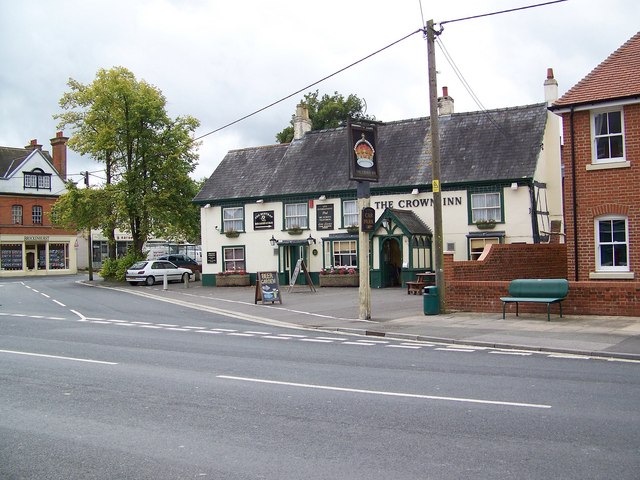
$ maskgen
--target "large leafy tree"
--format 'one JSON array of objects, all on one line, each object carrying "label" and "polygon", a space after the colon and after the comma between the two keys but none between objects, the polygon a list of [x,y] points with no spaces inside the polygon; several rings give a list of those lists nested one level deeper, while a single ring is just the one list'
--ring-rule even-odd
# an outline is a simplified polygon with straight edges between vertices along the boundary
[{"label": "large leafy tree", "polygon": [[[302,101],[307,107],[312,125],[312,130],[319,130],[338,127],[349,118],[365,120],[375,120],[375,118],[366,115],[366,102],[352,93],[347,98],[335,91],[333,95],[324,94],[320,98],[318,90],[314,92],[310,92],[305,95]],[[287,143],[292,141],[294,133],[293,124],[293,120],[291,120],[290,125],[276,135],[276,140],[280,143]]]},{"label": "large leafy tree", "polygon": [[166,99],[158,88],[136,78],[132,72],[122,67],[115,67],[109,70],[100,69],[92,83],[85,85],[71,78],[68,83],[69,91],[62,96],[60,105],[64,112],[55,116],[60,120],[59,128],[72,127],[70,148],[105,164],[106,184],[116,187],[105,191],[115,199],[111,203],[113,210],[106,212],[99,223],[110,234],[117,227],[131,232],[135,253],[142,253],[143,245],[151,235],[164,236],[193,236],[194,218],[199,218],[191,203],[195,186],[189,175],[196,166],[198,145],[192,140],[193,133],[200,123],[191,116],[170,118],[166,111]]}]

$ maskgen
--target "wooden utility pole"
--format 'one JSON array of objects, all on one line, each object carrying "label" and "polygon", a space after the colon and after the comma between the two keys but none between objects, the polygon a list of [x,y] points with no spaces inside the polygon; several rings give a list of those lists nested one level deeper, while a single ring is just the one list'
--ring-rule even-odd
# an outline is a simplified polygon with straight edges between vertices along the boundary
[{"label": "wooden utility pole", "polygon": [[440,174],[440,146],[437,95],[437,86],[435,52],[435,33],[433,20],[428,20],[426,28],[426,32],[428,48],[428,68],[430,103],[431,156],[432,160],[432,185],[434,212],[434,235],[436,284],[438,289],[440,313],[444,313],[446,309],[446,291],[444,275],[443,237],[442,220],[442,204]]},{"label": "wooden utility pole", "polygon": [[[369,231],[363,231],[362,224],[362,217],[360,220],[358,257],[359,272],[359,320],[371,320],[371,300],[370,277],[370,263],[369,259],[370,241]],[[358,211],[361,217],[364,208],[370,206],[370,186],[368,181],[360,181],[357,187],[357,205]]]}]

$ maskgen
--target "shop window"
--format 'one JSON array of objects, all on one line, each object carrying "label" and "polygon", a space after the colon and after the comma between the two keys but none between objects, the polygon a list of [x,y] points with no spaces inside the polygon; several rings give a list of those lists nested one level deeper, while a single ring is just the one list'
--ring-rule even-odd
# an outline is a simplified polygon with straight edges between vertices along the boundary
[{"label": "shop window", "polygon": [[33,206],[32,209],[32,223],[35,225],[42,225],[43,221],[43,208],[40,206]]},{"label": "shop window", "polygon": [[354,240],[341,240],[332,242],[333,250],[333,267],[357,267],[357,242]]},{"label": "shop window", "polygon": [[223,247],[223,271],[238,271],[240,270],[245,271],[246,269],[245,256],[245,247]]},{"label": "shop window", "polygon": [[223,232],[229,232],[233,231],[240,232],[244,231],[244,211],[243,207],[229,207],[227,208],[223,208]]},{"label": "shop window", "polygon": [[621,111],[611,111],[609,112],[597,113],[593,115],[594,160],[594,163],[604,163],[620,161],[624,161],[624,143],[622,113]]},{"label": "shop window", "polygon": [[628,226],[626,217],[614,216],[609,216],[596,219],[597,265],[597,271],[629,271],[628,256]]},{"label": "shop window", "polygon": [[49,246],[49,269],[56,270],[69,268],[69,243],[51,243]]},{"label": "shop window", "polygon": [[0,244],[0,270],[10,271],[17,270],[23,270],[23,249],[22,244]]},{"label": "shop window", "polygon": [[293,228],[300,228],[304,229],[308,228],[308,211],[306,203],[294,203],[290,204],[285,204],[285,231]]},{"label": "shop window", "polygon": [[471,223],[483,222],[488,221],[501,222],[501,196],[499,192],[492,192],[490,193],[477,193],[471,194]]},{"label": "shop window", "polygon": [[356,200],[348,200],[343,202],[343,226],[347,227],[355,225],[359,225],[359,218]]},{"label": "shop window", "polygon": [[469,238],[469,244],[470,260],[478,260],[482,254],[486,246],[490,244],[500,244],[500,237],[484,237],[480,238]]},{"label": "shop window", "polygon": [[22,205],[13,205],[12,208],[12,224],[22,224],[23,222],[23,209]]}]

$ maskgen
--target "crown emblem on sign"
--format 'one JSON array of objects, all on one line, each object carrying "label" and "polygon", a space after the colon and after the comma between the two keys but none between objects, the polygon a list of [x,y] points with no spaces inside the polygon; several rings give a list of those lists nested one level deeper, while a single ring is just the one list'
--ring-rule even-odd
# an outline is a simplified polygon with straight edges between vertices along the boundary
[{"label": "crown emblem on sign", "polygon": [[375,151],[372,145],[366,140],[364,132],[359,140],[356,143],[354,147],[354,151],[356,155],[358,165],[365,168],[369,168],[373,166],[373,159]]}]

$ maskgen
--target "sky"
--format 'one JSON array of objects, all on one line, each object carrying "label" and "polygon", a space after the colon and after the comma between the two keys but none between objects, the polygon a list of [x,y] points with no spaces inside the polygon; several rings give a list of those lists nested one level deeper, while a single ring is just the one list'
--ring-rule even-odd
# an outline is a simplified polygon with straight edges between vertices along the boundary
[{"label": "sky", "polygon": [[[276,134],[288,125],[298,103],[307,92],[318,90],[320,94],[355,94],[366,102],[366,113],[383,122],[429,116],[429,95],[426,40],[419,31],[430,18],[437,24],[445,21],[436,51],[438,95],[446,85],[458,113],[543,102],[547,68],[553,68],[561,96],[639,30],[640,4],[637,0],[574,0],[467,20],[460,19],[543,3],[547,0],[273,0],[0,0],[0,146],[23,147],[36,138],[46,150],[59,128],[53,115],[63,112],[58,105],[70,78],[89,85],[99,70],[122,65],[138,78],[156,86],[166,98],[170,117],[190,115],[200,120],[199,162],[191,177],[197,179],[209,177],[228,150],[274,144]],[[80,183],[80,171],[91,170],[91,183],[100,184],[102,165],[69,150],[67,173]],[[212,134],[207,134],[300,90],[299,93],[247,119]],[[407,38],[317,85],[310,85],[408,36]]]}]

